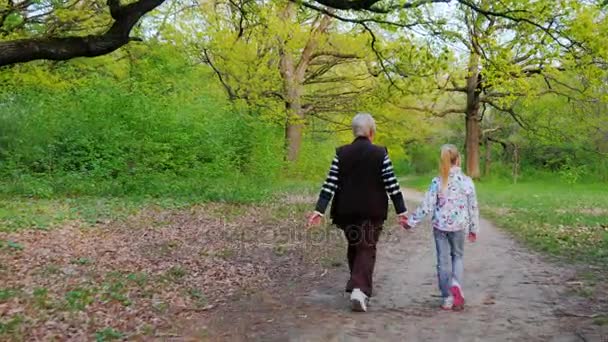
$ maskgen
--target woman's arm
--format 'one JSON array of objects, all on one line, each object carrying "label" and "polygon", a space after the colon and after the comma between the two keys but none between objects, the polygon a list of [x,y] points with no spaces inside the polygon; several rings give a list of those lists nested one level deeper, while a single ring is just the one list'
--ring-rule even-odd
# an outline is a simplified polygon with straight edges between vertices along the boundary
[{"label": "woman's arm", "polygon": [[317,203],[315,207],[315,212],[322,216],[323,216],[331,200],[338,188],[339,166],[339,162],[337,154],[332,161],[327,177],[321,189]]},{"label": "woman's arm", "polygon": [[393,203],[397,215],[406,215],[407,211],[402,193],[400,187],[399,183],[394,172],[392,164],[387,152],[385,156],[383,161],[381,174],[385,189],[390,198]]}]

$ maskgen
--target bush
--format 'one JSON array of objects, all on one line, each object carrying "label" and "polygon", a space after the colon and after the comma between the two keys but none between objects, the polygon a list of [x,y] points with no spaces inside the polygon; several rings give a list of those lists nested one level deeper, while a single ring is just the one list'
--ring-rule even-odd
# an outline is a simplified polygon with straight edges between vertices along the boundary
[{"label": "bush", "polygon": [[308,135],[303,139],[298,160],[295,164],[290,165],[287,174],[291,180],[302,180],[307,181],[322,182],[328,171],[332,160],[336,152],[336,148],[345,143],[333,137],[329,137],[325,135],[320,135],[312,136]]},{"label": "bush", "polygon": [[440,145],[432,143],[428,144],[422,143],[417,143],[411,144],[407,147],[407,152],[410,157],[410,165],[409,170],[417,174],[427,174],[437,171],[439,159],[439,147]]},{"label": "bush", "polygon": [[[114,78],[96,74],[78,78],[77,86],[55,89],[34,84],[18,87],[0,87],[0,180],[3,184],[1,191],[5,194],[47,198],[57,196],[108,195],[178,196],[233,200],[252,200],[263,195],[277,177],[283,165],[281,138],[281,129],[260,121],[255,113],[243,111],[227,102],[222,95],[202,85],[214,83],[212,76],[204,68],[190,67],[180,74],[169,66],[149,69],[151,61],[161,57],[153,54],[135,64],[136,74],[142,74],[140,78],[134,77],[118,82]],[[187,61],[183,59],[181,67],[186,67]]]}]

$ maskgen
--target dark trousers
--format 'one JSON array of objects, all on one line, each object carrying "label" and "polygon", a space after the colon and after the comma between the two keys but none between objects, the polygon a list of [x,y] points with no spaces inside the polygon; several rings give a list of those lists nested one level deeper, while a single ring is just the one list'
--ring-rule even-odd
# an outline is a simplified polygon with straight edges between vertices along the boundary
[{"label": "dark trousers", "polygon": [[368,296],[372,296],[373,274],[376,258],[376,246],[382,229],[383,221],[364,221],[357,224],[352,224],[338,225],[343,230],[348,243],[347,256],[350,273],[350,278],[347,283],[346,288],[346,292],[352,292],[353,289],[358,288]]}]

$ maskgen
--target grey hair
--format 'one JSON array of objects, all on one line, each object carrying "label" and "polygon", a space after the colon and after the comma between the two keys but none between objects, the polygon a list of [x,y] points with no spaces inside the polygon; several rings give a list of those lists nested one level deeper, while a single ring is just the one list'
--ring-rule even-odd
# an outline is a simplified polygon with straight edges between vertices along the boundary
[{"label": "grey hair", "polygon": [[376,125],[375,121],[372,116],[368,113],[357,113],[354,117],[352,121],[352,130],[355,137],[369,137],[370,131],[374,133],[376,132]]}]

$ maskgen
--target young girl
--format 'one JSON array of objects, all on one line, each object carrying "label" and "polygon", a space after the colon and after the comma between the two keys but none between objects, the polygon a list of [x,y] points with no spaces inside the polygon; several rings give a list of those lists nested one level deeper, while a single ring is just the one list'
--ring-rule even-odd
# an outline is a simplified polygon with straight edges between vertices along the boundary
[{"label": "young girl", "polygon": [[448,144],[441,147],[440,176],[433,179],[429,189],[426,194],[423,202],[413,215],[408,218],[408,226],[415,227],[427,214],[432,213],[432,224],[437,256],[437,271],[442,300],[441,308],[447,310],[462,310],[464,306],[464,299],[461,285],[463,281],[463,254],[465,235],[468,235],[469,241],[475,242],[479,227],[479,213],[474,185],[472,180],[461,171],[460,164],[460,156],[457,149],[454,145]]}]

